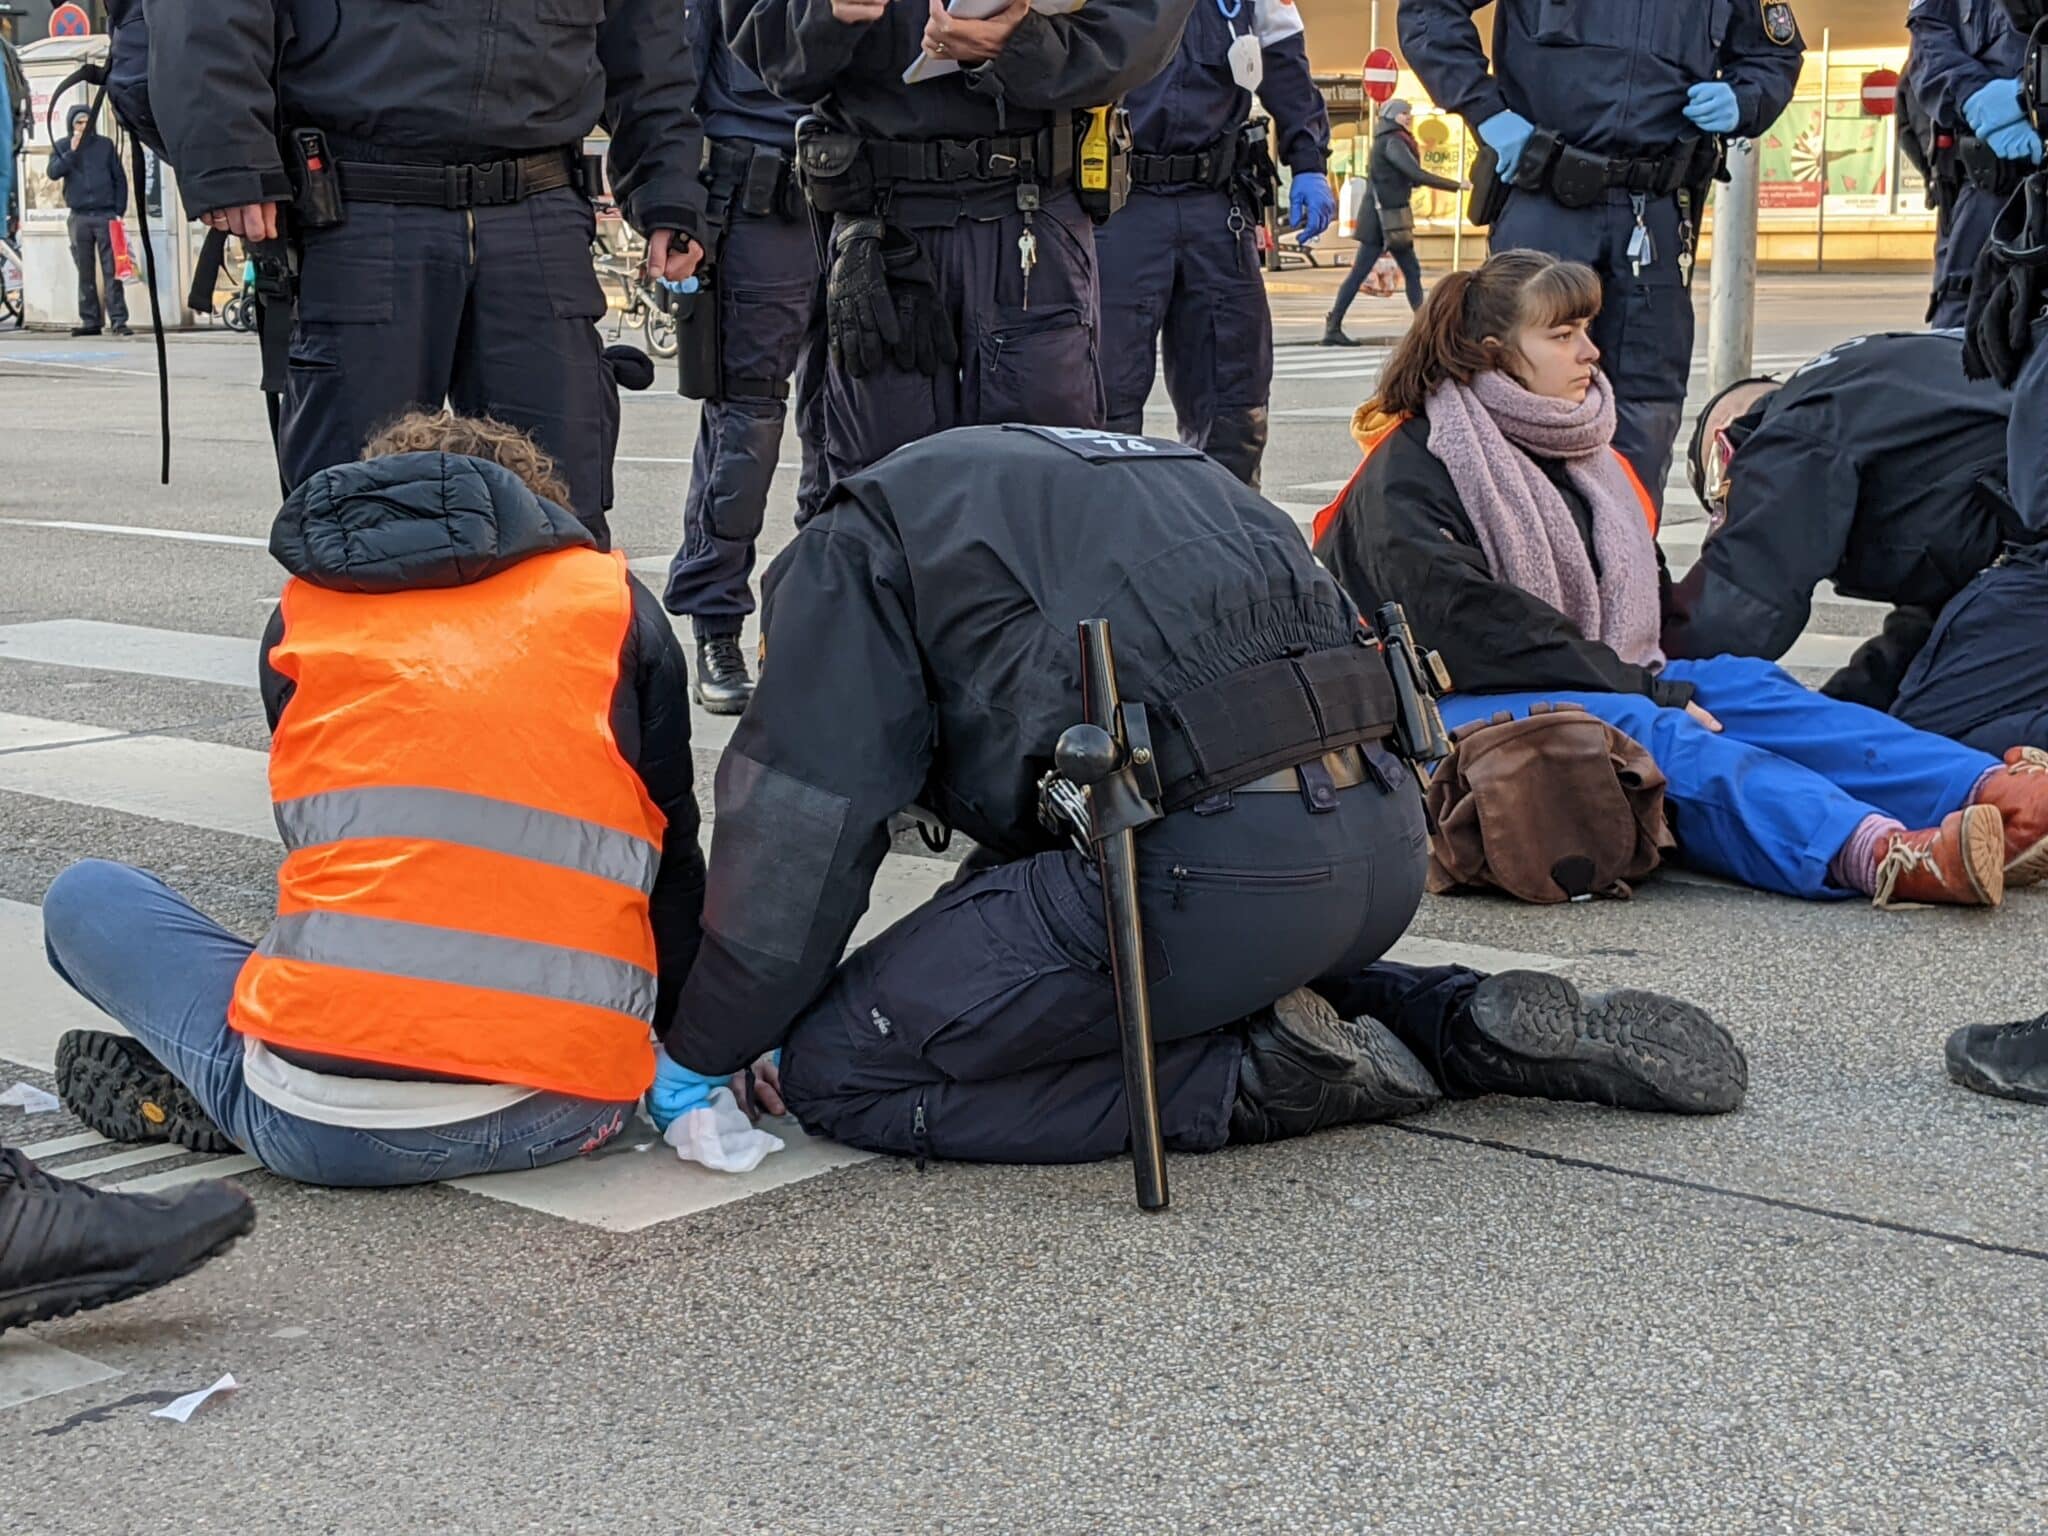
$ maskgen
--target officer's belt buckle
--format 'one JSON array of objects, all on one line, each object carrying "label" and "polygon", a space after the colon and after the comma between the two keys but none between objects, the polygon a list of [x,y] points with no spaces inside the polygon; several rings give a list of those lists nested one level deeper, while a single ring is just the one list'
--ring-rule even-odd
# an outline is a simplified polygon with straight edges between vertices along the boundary
[{"label": "officer's belt buckle", "polygon": [[943,139],[936,145],[938,180],[955,181],[971,178],[978,174],[980,167],[977,153],[973,144]]},{"label": "officer's belt buckle", "polygon": [[987,157],[986,174],[989,179],[1004,179],[1016,174],[1022,165],[1019,157],[1007,153],[991,152]]}]

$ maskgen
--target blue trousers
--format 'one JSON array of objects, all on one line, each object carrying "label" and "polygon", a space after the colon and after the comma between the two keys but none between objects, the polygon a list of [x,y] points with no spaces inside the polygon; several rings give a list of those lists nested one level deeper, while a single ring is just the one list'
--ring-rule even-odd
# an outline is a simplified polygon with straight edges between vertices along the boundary
[{"label": "blue trousers", "polygon": [[1643,216],[1654,251],[1638,273],[1627,254],[1636,225],[1631,199],[1625,192],[1610,192],[1604,202],[1570,210],[1543,196],[1516,190],[1491,230],[1491,250],[1526,248],[1590,265],[1603,282],[1603,305],[1590,330],[1616,397],[1617,422],[1613,446],[1630,462],[1660,508],[1688,389],[1695,325],[1691,296],[1678,265],[1680,214],[1675,196],[1647,201]]},{"label": "blue trousers", "polygon": [[1143,415],[1162,341],[1166,383],[1183,443],[1207,453],[1256,490],[1269,429],[1268,410],[1274,364],[1272,320],[1259,263],[1253,222],[1240,214],[1226,191],[1190,186],[1174,190],[1140,189],[1096,237],[1100,261],[1104,388],[1110,429],[1143,436]]},{"label": "blue trousers", "polygon": [[593,1150],[620,1133],[635,1107],[541,1093],[497,1113],[445,1126],[371,1131],[310,1122],[277,1109],[248,1090],[243,1075],[243,1039],[227,1025],[228,1006],[251,945],[213,922],[152,875],[115,863],[89,859],[66,870],[49,888],[42,907],[47,956],[61,978],[140,1041],[189,1089],[217,1126],[273,1173],[306,1183],[368,1187],[405,1185],[549,1165]]},{"label": "blue trousers", "polygon": [[494,417],[531,434],[556,462],[570,490],[571,508],[606,548],[620,405],[596,325],[606,305],[590,256],[595,215],[582,193],[563,187],[509,205],[462,210],[351,202],[345,224],[303,232],[300,286],[280,428],[280,470],[293,488],[324,467],[356,460],[373,432],[410,409],[438,410],[445,402],[462,413]]},{"label": "blue trousers", "polygon": [[814,515],[824,498],[822,394],[825,353],[820,256],[810,222],[750,214],[735,205],[717,257],[721,348],[721,399],[703,405],[683,517],[683,543],[671,564],[664,602],[670,612],[692,617],[696,635],[737,634],[755,605],[749,581],[789,411],[789,379],[795,373],[795,400],[803,473],[798,489],[798,523]]},{"label": "blue trousers", "polygon": [[1912,829],[1928,828],[1964,805],[1978,780],[1998,759],[1953,741],[1914,729],[1886,714],[1814,693],[1771,661],[1725,655],[1703,660],[1670,662],[1663,676],[1696,684],[1696,702],[1722,722],[1723,733],[1709,732],[1682,710],[1661,708],[1644,695],[1561,691],[1504,695],[1457,694],[1443,700],[1444,721],[1451,729],[1505,710],[1519,717],[1538,701],[1577,703],[1643,746],[1668,778],[1667,801],[1681,856],[1694,867],[1758,888],[1816,900],[1853,894],[1829,880],[1828,865],[1862,820],[1873,813],[1892,817]]}]

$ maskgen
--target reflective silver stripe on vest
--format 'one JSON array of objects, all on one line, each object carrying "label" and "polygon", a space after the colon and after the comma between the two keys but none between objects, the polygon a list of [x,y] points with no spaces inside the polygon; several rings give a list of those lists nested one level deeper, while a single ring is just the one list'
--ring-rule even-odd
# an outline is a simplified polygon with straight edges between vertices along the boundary
[{"label": "reflective silver stripe on vest", "polygon": [[559,946],[337,912],[317,911],[280,916],[257,947],[259,955],[434,982],[442,982],[595,1007],[652,1021],[657,994],[654,973],[608,957]]},{"label": "reflective silver stripe on vest", "polygon": [[274,813],[284,844],[294,850],[351,839],[406,838],[447,842],[577,870],[651,894],[660,858],[657,846],[626,833],[566,815],[461,792],[419,787],[375,787],[325,792],[275,804]]}]

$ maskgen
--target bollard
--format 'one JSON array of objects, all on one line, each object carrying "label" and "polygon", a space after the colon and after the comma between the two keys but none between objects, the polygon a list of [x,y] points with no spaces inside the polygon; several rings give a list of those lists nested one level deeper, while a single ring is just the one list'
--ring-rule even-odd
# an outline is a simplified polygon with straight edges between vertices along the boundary
[{"label": "bollard", "polygon": [[1753,140],[1732,138],[1726,144],[1726,166],[1730,180],[1716,186],[1710,282],[1708,397],[1753,374],[1758,216],[1758,152]]}]

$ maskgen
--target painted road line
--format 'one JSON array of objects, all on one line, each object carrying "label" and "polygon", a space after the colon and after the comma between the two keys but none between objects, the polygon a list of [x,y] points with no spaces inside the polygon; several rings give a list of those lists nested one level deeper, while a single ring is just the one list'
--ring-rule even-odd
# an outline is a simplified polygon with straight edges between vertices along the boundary
[{"label": "painted road line", "polygon": [[1519,969],[1569,973],[1575,962],[1569,958],[1501,949],[1410,934],[1398,941],[1385,957],[1390,961],[1421,967],[1457,965],[1490,974]]},{"label": "painted road line", "polygon": [[239,536],[197,531],[67,520],[0,518],[0,526],[8,526],[91,533],[254,548],[268,551],[268,537]]},{"label": "painted road line", "polygon": [[85,1179],[147,1164],[161,1162],[189,1155],[187,1148],[168,1142],[155,1142],[104,1157],[62,1167],[53,1171],[68,1179]]},{"label": "painted road line", "polygon": [[0,1411],[16,1408],[46,1397],[109,1380],[123,1374],[120,1370],[17,1331],[0,1338]]},{"label": "painted road line", "polygon": [[0,658],[247,687],[257,686],[258,640],[160,629],[92,620],[58,619],[0,626]]},{"label": "painted road line", "polygon": [[[0,789],[271,841],[276,841],[267,778],[267,753],[174,737],[143,734],[80,741],[43,750],[0,752]],[[68,728],[66,723],[0,714],[0,743],[17,733]]]},{"label": "painted road line", "polygon": [[261,1171],[261,1164],[256,1158],[243,1154],[207,1159],[200,1162],[166,1172],[129,1180],[114,1182],[104,1186],[123,1194],[156,1194],[206,1179],[234,1177],[247,1172]]},{"label": "painted road line", "polygon": [[91,1132],[83,1132],[40,1142],[20,1146],[15,1149],[33,1160],[41,1161],[102,1145],[111,1145],[104,1136]]},{"label": "painted road line", "polygon": [[[69,1029],[115,1029],[103,1014],[58,977],[49,964],[43,947],[41,909],[33,904],[0,900],[0,985],[7,995],[7,1007],[0,1011],[0,1058],[43,1072],[53,1072],[57,1041]],[[84,1132],[23,1148],[32,1157],[52,1157],[102,1144],[103,1139]]]}]

